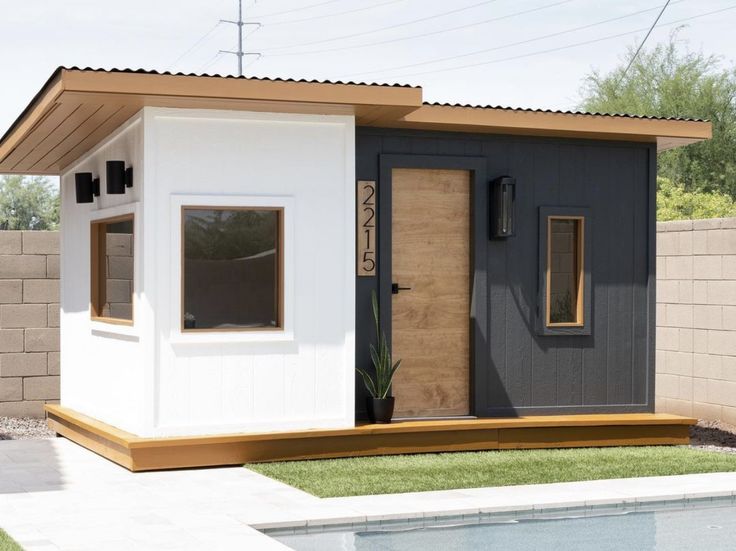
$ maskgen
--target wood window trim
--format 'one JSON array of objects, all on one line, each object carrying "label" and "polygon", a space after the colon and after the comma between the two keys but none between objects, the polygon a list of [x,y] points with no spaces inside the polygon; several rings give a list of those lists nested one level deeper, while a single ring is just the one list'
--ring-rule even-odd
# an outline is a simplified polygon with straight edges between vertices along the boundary
[{"label": "wood window trim", "polygon": [[[535,320],[536,332],[538,336],[583,336],[592,334],[593,322],[592,264],[593,258],[593,235],[594,213],[591,208],[579,206],[539,206],[538,212],[538,289]],[[577,238],[583,254],[578,254],[578,272],[579,276],[578,287],[580,294],[578,317],[575,323],[559,323],[548,325],[548,290],[550,286],[550,219],[584,219],[584,228]]]},{"label": "wood window trim", "polygon": [[[547,226],[547,250],[545,298],[545,323],[548,328],[585,327],[585,279],[584,275],[585,257],[585,216],[579,215],[548,215],[546,220]],[[575,311],[576,322],[551,322],[551,299],[552,227],[553,220],[575,220],[578,224],[578,229],[576,237],[576,269],[577,289]]]},{"label": "wood window trim", "polygon": [[[131,320],[101,315],[106,299],[106,285],[100,284],[107,280],[106,264],[100,261],[107,256],[106,239],[101,239],[103,232],[106,236],[106,225],[119,222],[130,221],[135,228],[135,217],[134,212],[120,215],[98,219],[90,220],[90,238],[91,252],[90,259],[91,263],[90,268],[90,319],[95,322],[124,326],[133,326],[135,318],[135,306],[131,296]],[[135,265],[135,248],[133,248],[133,261]],[[133,291],[135,288],[135,276],[133,282]],[[135,230],[134,228],[133,241],[135,240]]]},{"label": "wood window trim", "polygon": [[[217,205],[181,205],[180,210],[180,304],[179,326],[181,333],[191,334],[210,333],[239,333],[284,332],[284,214],[285,208],[281,206],[239,206]],[[278,217],[276,242],[278,249],[276,257],[277,269],[277,280],[275,288],[275,296],[277,307],[276,311],[277,315],[276,325],[271,327],[193,328],[184,328],[185,296],[185,216],[186,210],[218,210],[241,211],[272,211],[277,213]]]}]

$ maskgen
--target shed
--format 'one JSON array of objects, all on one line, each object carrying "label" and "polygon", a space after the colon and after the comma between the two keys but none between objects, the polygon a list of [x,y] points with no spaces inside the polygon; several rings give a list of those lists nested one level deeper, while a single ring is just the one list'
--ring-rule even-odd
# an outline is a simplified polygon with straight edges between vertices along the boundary
[{"label": "shed", "polygon": [[[686,442],[690,419],[654,413],[656,152],[710,138],[711,124],[696,120],[424,103],[421,88],[408,86],[59,67],[0,141],[0,173],[61,175],[61,402],[46,408],[56,431],[134,470],[279,459],[465,449]],[[399,424],[366,425],[365,392],[354,368],[371,369],[369,346],[374,340],[371,293],[378,294],[382,328],[402,365],[393,387]]]}]

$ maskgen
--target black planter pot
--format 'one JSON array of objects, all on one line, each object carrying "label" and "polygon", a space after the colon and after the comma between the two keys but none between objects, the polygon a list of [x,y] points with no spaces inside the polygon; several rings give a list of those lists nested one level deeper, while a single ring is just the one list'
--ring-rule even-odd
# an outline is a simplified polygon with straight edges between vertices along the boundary
[{"label": "black planter pot", "polygon": [[394,397],[390,397],[382,399],[376,399],[369,397],[366,399],[367,403],[367,410],[369,418],[372,423],[376,423],[383,424],[390,423],[393,415],[395,401]]}]

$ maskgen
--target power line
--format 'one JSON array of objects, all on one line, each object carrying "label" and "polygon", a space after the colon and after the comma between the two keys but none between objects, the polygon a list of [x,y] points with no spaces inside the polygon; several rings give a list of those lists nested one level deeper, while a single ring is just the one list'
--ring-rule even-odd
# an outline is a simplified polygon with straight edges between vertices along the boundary
[{"label": "power line", "polygon": [[[657,6],[592,23],[563,30],[532,38],[464,53],[430,60],[363,72],[343,75],[343,77],[381,73],[402,69],[407,69],[415,67],[450,61],[489,52],[527,44],[550,38],[556,37],[605,24],[625,19],[653,11],[661,7]],[[687,0],[677,0],[673,4],[683,2]]]},{"label": "power line", "polygon": [[[459,66],[451,67],[443,69],[439,69],[396,75],[390,78],[402,77],[400,78],[422,75],[453,71],[503,62],[536,56],[568,49],[589,44],[600,42],[646,31],[647,27],[576,43],[554,48],[537,51],[510,57],[492,60]],[[656,25],[656,27],[664,27],[684,23],[693,20],[731,10],[736,9],[736,4],[729,7],[693,16]]]},{"label": "power line", "polygon": [[191,52],[198,46],[218,28],[221,22],[219,22],[203,35],[188,49],[182,54],[174,61],[167,66],[166,70],[169,70],[174,67],[187,55]]},{"label": "power line", "polygon": [[296,23],[306,22],[321,19],[340,16],[359,12],[369,10],[391,4],[407,1],[408,0],[388,0],[381,3],[371,5],[363,7],[335,13],[326,14],[299,19],[275,22],[276,23],[268,23],[268,28]]},{"label": "power line", "polygon": [[[198,67],[195,73],[203,73],[219,58],[223,55],[223,51],[218,51],[215,55],[211,57],[204,63]],[[238,46],[233,46],[234,48]]]},{"label": "power line", "polygon": [[417,23],[442,17],[469,10],[480,6],[490,4],[499,0],[485,0],[465,7],[459,8],[434,15],[413,20],[363,32],[346,35],[325,39],[294,44],[279,47],[275,47],[268,50],[264,50],[264,52],[288,49],[305,46],[330,42],[367,35],[371,35],[383,31],[410,25]]},{"label": "power line", "polygon": [[429,32],[396,38],[350,46],[338,47],[316,50],[286,53],[269,55],[268,57],[281,57],[301,55],[305,55],[363,48],[421,38],[469,28],[486,24],[492,22],[508,19],[572,2],[577,0],[563,0],[534,8],[467,24]]},{"label": "power line", "polygon": [[625,76],[640,52],[642,48],[660,19],[665,10],[668,6],[670,4],[670,0],[667,0],[662,9],[657,16],[649,30],[641,42],[635,53],[632,57],[616,85],[617,88],[618,86]]},{"label": "power line", "polygon": [[282,11],[278,12],[273,12],[269,14],[259,15],[258,18],[263,19],[286,14],[307,10],[312,8],[335,3],[343,1],[344,0],[328,0],[318,3],[309,5]]}]

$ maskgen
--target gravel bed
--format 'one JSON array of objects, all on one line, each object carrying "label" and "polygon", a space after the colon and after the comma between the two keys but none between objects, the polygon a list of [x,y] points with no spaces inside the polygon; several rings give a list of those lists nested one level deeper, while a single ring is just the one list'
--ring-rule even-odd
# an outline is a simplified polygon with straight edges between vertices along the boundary
[{"label": "gravel bed", "polygon": [[731,453],[736,453],[736,426],[731,425],[718,421],[711,421],[699,420],[697,424],[690,429],[691,447],[704,450]]},{"label": "gravel bed", "polygon": [[0,417],[0,440],[13,440],[28,439],[51,438],[56,435],[47,426],[46,419],[26,418]]}]

